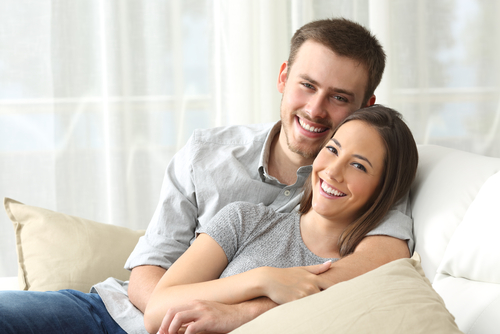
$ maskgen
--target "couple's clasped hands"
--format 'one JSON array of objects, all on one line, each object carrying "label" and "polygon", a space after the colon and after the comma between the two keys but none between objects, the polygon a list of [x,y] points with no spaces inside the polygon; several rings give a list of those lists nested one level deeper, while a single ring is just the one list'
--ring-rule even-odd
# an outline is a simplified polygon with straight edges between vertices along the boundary
[{"label": "couple's clasped hands", "polygon": [[261,297],[243,303],[230,305],[212,301],[196,300],[168,310],[157,333],[164,334],[183,333],[187,334],[202,333],[228,333],[262,313],[278,305],[299,299],[321,291],[328,288],[333,284],[331,280],[321,275],[331,267],[331,261],[322,264],[309,266],[286,268],[260,267],[250,271],[254,284],[255,293]]}]

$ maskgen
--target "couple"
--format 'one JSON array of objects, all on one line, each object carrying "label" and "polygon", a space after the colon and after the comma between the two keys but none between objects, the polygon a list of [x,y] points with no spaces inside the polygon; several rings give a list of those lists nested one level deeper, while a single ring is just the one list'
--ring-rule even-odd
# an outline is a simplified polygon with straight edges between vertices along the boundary
[{"label": "couple", "polygon": [[[280,66],[277,87],[282,96],[281,121],[273,125],[236,126],[195,131],[186,146],[178,152],[166,170],[159,203],[144,237],[140,240],[124,266],[131,271],[130,282],[122,282],[112,278],[97,284],[87,294],[72,290],[48,292],[0,292],[0,333],[36,332],[41,333],[146,333],[143,311],[145,312],[147,329],[153,332],[175,312],[167,313],[166,307],[184,305],[185,300],[176,299],[174,291],[187,283],[238,282],[239,277],[253,276],[245,281],[259,286],[221,290],[231,296],[191,296],[205,301],[192,302],[189,310],[200,306],[205,310],[189,328],[190,333],[203,330],[222,333],[229,331],[283,302],[297,298],[360,275],[390,261],[409,256],[413,248],[412,224],[406,196],[385,215],[389,205],[396,201],[405,186],[391,183],[402,180],[401,172],[409,173],[411,160],[391,146],[383,129],[368,120],[349,120],[331,137],[339,124],[357,110],[375,104],[374,92],[381,79],[385,65],[385,55],[378,41],[362,26],[344,19],[313,21],[299,29],[292,38],[289,59]],[[281,240],[292,240],[286,261],[278,266],[293,266],[339,260],[310,268],[272,269],[263,254],[270,256],[280,247],[287,247]],[[303,186],[311,173],[311,200],[304,196],[300,214],[292,213],[301,200]],[[227,265],[224,276],[263,265],[269,266],[219,281],[203,282],[218,276]],[[327,203],[341,204],[355,198],[356,203],[336,214]],[[378,105],[365,111],[381,110],[402,126],[395,113]],[[262,227],[262,223],[271,231],[259,237],[261,246],[251,239]],[[194,243],[185,257],[196,262],[186,270],[185,258],[172,264]],[[347,187],[348,174],[356,176],[355,189]],[[218,262],[206,266],[202,263],[209,253]],[[372,150],[354,150],[364,139]],[[258,283],[253,277],[266,278],[273,286]],[[249,202],[258,206],[236,203],[216,214],[231,202]],[[336,224],[327,224],[334,216],[340,218]],[[249,245],[236,244],[243,237]],[[395,141],[400,146],[406,134]],[[361,211],[368,216],[355,219]],[[240,256],[246,248],[247,259]],[[333,167],[334,160],[342,164]],[[279,230],[287,223],[287,230]],[[335,239],[328,243],[327,236]],[[280,234],[273,238],[271,232]],[[290,234],[297,236],[293,241]]]},{"label": "couple", "polygon": [[166,272],[154,290],[145,312],[146,329],[151,333],[176,333],[187,324],[186,333],[195,333],[204,328],[196,323],[204,314],[193,302],[199,299],[227,304],[235,304],[261,297],[267,297],[279,305],[324,290],[332,285],[330,281],[317,275],[329,269],[331,263],[354,252],[360,241],[376,227],[394,204],[406,195],[416,174],[418,159],[417,149],[412,134],[397,112],[382,106],[375,105],[357,111],[346,118],[334,132],[333,136],[315,158],[310,176],[307,180],[299,212],[279,213],[264,205],[245,202],[237,202],[230,204],[217,213],[212,220],[201,229],[199,235],[191,246]]}]

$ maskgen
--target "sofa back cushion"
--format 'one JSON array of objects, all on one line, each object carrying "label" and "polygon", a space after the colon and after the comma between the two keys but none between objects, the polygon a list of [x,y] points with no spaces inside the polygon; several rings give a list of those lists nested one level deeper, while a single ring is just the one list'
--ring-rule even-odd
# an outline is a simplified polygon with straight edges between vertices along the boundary
[{"label": "sofa back cushion", "polygon": [[414,225],[415,249],[420,255],[422,259],[422,266],[428,279],[433,282],[444,256],[448,244],[459,225],[463,220],[468,209],[483,185],[489,178],[500,170],[500,159],[478,155],[454,149],[431,145],[419,145],[419,164],[416,179],[412,187],[410,195],[412,214]]},{"label": "sofa back cushion", "polygon": [[497,240],[500,233],[500,159],[486,157],[437,146],[419,146],[420,162],[416,181],[412,188],[411,197],[416,249],[422,255],[422,265],[428,278],[433,281],[433,286],[443,299],[448,310],[455,316],[457,325],[465,333],[473,333],[490,334],[497,333],[500,325],[500,255],[497,245]]}]

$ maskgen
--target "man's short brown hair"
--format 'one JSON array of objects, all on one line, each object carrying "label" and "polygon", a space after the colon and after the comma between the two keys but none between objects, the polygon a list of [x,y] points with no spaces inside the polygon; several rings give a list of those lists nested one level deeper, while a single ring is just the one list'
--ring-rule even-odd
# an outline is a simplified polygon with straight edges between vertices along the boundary
[{"label": "man's short brown hair", "polygon": [[288,67],[291,68],[298,52],[303,43],[309,39],[322,44],[339,56],[343,56],[360,62],[366,69],[368,73],[368,80],[362,105],[365,106],[379,84],[381,80],[385,66],[386,56],[378,40],[365,28],[359,24],[343,18],[336,18],[334,19],[327,19],[310,22],[296,31],[292,38],[290,52],[288,62]]}]

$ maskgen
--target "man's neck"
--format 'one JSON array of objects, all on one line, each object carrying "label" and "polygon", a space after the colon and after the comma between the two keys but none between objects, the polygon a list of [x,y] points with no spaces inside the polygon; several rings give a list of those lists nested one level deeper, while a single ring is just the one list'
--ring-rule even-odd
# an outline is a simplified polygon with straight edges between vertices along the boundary
[{"label": "man's neck", "polygon": [[276,134],[272,141],[269,157],[268,166],[268,173],[283,184],[292,185],[297,181],[297,172],[298,168],[311,164],[312,162],[293,152],[289,148],[282,130]]}]

